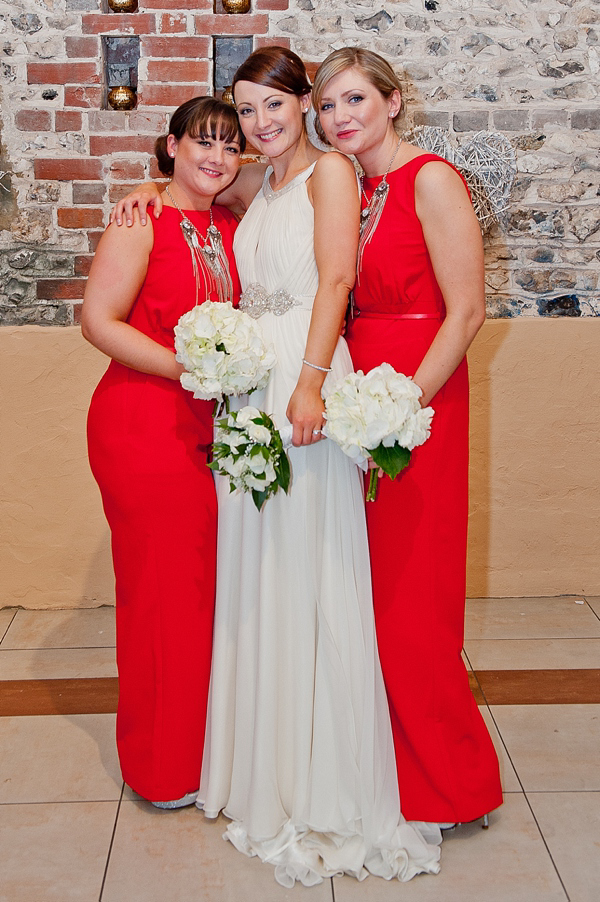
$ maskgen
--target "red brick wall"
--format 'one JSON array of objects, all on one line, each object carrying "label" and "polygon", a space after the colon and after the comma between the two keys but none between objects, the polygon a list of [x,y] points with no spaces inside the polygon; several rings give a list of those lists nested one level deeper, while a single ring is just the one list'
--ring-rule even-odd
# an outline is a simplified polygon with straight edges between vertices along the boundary
[{"label": "red brick wall", "polygon": [[[288,0],[255,0],[249,14],[214,13],[212,0],[143,0],[137,12],[130,14],[81,12],[81,33],[64,35],[63,52],[51,61],[31,61],[27,63],[27,84],[58,92],[58,102],[41,109],[26,104],[15,113],[14,124],[19,132],[63,134],[67,140],[50,144],[48,150],[41,151],[33,163],[34,186],[49,185],[59,198],[53,211],[51,245],[73,249],[69,273],[64,268],[53,277],[36,279],[35,297],[71,309],[55,321],[77,322],[86,273],[112,204],[128,191],[133,183],[158,174],[153,158],[154,139],[165,131],[171,110],[191,96],[213,93],[212,36],[254,36],[254,47],[269,44],[269,11],[288,9]],[[103,85],[101,35],[140,35],[137,108],[128,112],[101,109],[106,90]],[[77,152],[73,152],[69,134],[78,136]]]}]

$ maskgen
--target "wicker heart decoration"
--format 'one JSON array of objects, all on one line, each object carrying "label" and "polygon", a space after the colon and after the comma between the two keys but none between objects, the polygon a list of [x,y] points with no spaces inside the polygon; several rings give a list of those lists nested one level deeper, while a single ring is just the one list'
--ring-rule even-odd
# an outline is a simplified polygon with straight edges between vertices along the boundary
[{"label": "wicker heart decoration", "polygon": [[471,193],[472,202],[481,227],[485,231],[498,221],[500,215],[509,205],[510,192],[516,172],[516,154],[510,142],[504,135],[496,132],[482,131],[476,133],[466,141],[455,146],[450,142],[449,134],[445,129],[429,126],[417,126],[405,135],[406,139],[420,147],[443,158],[454,165],[464,177]]}]

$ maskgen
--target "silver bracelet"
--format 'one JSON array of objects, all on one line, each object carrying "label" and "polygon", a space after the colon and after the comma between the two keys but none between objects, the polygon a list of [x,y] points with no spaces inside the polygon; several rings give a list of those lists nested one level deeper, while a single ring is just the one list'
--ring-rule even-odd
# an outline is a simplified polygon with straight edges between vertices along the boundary
[{"label": "silver bracelet", "polygon": [[312,363],[303,358],[302,363],[314,369],[319,371],[328,373],[332,371],[332,367],[323,367]]}]

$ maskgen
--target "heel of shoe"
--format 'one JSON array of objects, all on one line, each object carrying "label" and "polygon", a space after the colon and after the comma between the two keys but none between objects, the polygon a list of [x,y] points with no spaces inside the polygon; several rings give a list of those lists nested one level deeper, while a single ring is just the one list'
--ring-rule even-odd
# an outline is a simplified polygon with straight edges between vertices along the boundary
[{"label": "heel of shoe", "polygon": [[489,815],[485,814],[482,819],[482,829],[488,829],[489,827]]}]

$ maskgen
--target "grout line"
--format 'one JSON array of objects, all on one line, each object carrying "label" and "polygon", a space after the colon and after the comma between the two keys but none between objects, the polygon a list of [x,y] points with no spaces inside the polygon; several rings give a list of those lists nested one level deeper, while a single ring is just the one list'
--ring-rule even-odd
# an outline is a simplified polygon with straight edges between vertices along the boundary
[{"label": "grout line", "polygon": [[529,794],[558,794],[581,793],[600,793],[600,789],[593,789],[578,788],[574,789],[551,789],[529,790],[526,792]]},{"label": "grout line", "polygon": [[542,830],[526,792],[524,794],[525,799],[543,842],[551,861],[557,876],[565,894],[566,899],[569,901],[570,897],[559,871]]},{"label": "grout line", "polygon": [[514,763],[507,746],[491,707],[488,704],[488,710],[497,732],[508,759],[515,774],[522,793],[525,794],[525,789]]},{"label": "grout line", "polygon": [[118,803],[117,809],[108,851],[99,897],[99,902],[102,902],[102,898],[104,891],[108,870],[115,837],[118,819],[123,798],[125,784],[122,782],[121,793]]},{"label": "grout line", "polygon": [[91,804],[89,803],[113,804],[118,801],[120,803],[120,796],[119,798],[107,799],[50,799],[34,801],[12,801],[0,802],[0,807],[4,806],[19,805],[45,805],[49,804],[53,805],[68,804]]},{"label": "grout line", "polygon": [[589,603],[587,596],[583,596],[585,602],[587,607],[591,610],[594,616],[599,620],[600,620],[600,614],[598,614],[595,610]]},{"label": "grout line", "polygon": [[0,646],[1,644],[5,638],[12,624],[13,623],[17,613],[16,609],[12,617],[9,622],[8,625],[0,638]]},{"label": "grout line", "polygon": [[468,664],[471,671],[471,672],[475,673],[475,671],[471,661],[466,650],[464,646],[463,647],[462,652],[467,661]]},{"label": "grout line", "polygon": [[[110,649],[116,649],[116,645],[112,644],[107,646],[88,645],[80,646],[29,646],[14,648],[1,648],[0,651],[46,651],[61,650],[68,651],[79,650]],[[5,632],[3,639],[6,635]]]}]

